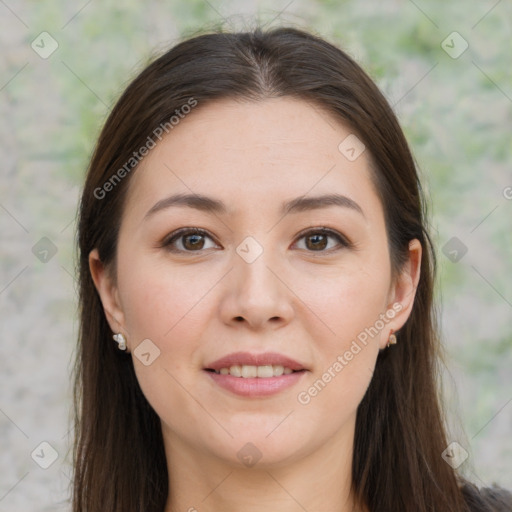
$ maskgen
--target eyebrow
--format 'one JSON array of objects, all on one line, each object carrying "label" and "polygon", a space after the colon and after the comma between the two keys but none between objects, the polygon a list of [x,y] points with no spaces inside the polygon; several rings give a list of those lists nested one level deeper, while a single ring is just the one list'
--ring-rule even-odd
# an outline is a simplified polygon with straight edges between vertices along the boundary
[{"label": "eyebrow", "polygon": [[[173,207],[187,207],[203,211],[221,215],[225,215],[229,213],[227,206],[222,201],[200,194],[175,194],[159,201],[145,214],[144,219],[146,219],[158,212]],[[283,203],[281,209],[282,215],[320,209],[335,206],[347,208],[357,212],[365,217],[364,213],[359,204],[349,197],[339,194],[329,194],[313,197],[299,197]]]}]

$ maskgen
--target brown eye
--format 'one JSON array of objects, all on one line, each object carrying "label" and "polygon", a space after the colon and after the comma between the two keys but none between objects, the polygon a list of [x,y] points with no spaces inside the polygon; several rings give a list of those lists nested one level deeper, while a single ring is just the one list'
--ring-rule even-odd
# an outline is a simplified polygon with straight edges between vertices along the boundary
[{"label": "brown eye", "polygon": [[204,245],[204,240],[203,235],[197,234],[194,233],[189,235],[181,236],[184,241],[183,246],[188,250],[193,250],[202,249]]},{"label": "brown eye", "polygon": [[172,252],[198,252],[212,247],[204,247],[207,239],[213,240],[204,230],[198,229],[191,229],[187,228],[179,230],[171,235],[170,237],[163,242],[162,246]]},{"label": "brown eye", "polygon": [[[337,241],[337,245],[346,248],[350,247],[350,243],[342,236],[338,233],[334,231],[323,228],[321,229],[312,230],[301,236],[299,240],[305,239],[305,242],[306,249],[311,252],[330,252],[330,249],[333,249],[332,243],[329,248],[329,240],[333,239]],[[336,244],[334,244],[334,248],[336,251]],[[324,249],[328,248],[328,250]]]},{"label": "brown eye", "polygon": [[[322,234],[314,234],[306,237],[306,246],[310,249],[316,250],[319,249],[321,250],[326,248],[328,244],[328,235]],[[308,241],[310,242],[308,245]]]}]

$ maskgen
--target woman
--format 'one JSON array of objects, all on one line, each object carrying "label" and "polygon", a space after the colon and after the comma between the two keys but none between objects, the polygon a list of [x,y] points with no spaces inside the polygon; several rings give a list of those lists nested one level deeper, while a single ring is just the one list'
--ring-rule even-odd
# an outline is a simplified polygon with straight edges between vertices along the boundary
[{"label": "woman", "polygon": [[102,130],[86,179],[80,209],[79,230],[81,327],[75,392],[77,409],[73,511],[146,512],[258,510],[385,511],[426,511],[512,510],[510,495],[498,489],[480,491],[457,476],[462,454],[448,449],[436,384],[439,345],[432,305],[435,259],[425,222],[424,202],[413,159],[392,110],[374,83],[350,57],[323,39],[296,29],[282,28],[265,32],[205,34],[182,42],[144,69],[123,93]]}]

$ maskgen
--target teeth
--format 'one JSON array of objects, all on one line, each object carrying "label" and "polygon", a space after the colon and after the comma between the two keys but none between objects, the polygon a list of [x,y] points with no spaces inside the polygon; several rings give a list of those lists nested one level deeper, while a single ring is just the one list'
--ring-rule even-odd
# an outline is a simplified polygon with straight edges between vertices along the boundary
[{"label": "teeth", "polygon": [[255,366],[247,366],[245,365],[241,367],[241,374],[243,378],[254,378],[258,376],[258,370],[259,368]]},{"label": "teeth", "polygon": [[272,365],[267,365],[265,366],[258,366],[257,369],[257,377],[262,378],[266,378],[273,377],[273,369]]},{"label": "teeth", "polygon": [[281,365],[265,365],[261,366],[247,365],[234,365],[229,368],[223,368],[219,370],[215,370],[215,373],[219,374],[245,378],[263,378],[278,377],[278,376],[291,374],[293,370],[289,368],[286,368]]}]

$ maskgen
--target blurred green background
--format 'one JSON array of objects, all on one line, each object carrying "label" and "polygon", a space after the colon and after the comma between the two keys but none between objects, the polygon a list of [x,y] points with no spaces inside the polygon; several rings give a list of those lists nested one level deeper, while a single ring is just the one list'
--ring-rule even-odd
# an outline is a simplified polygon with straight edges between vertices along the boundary
[{"label": "blurred green background", "polygon": [[[122,90],[151,59],[184,38],[208,28],[250,29],[257,23],[267,26],[290,25],[309,29],[335,43],[353,56],[376,81],[396,111],[421,171],[430,206],[432,235],[437,247],[439,270],[437,297],[448,368],[443,385],[452,440],[459,442],[470,455],[459,470],[479,485],[497,483],[512,489],[512,188],[512,71],[511,59],[512,3],[505,1],[342,1],[338,0],[210,1],[75,1],[6,1],[0,1],[0,74],[1,144],[3,159],[0,174],[1,269],[0,274],[1,337],[0,436],[0,511],[68,510],[69,461],[70,365],[76,339],[76,293],[74,252],[75,214],[87,163],[102,124]],[[58,459],[46,470],[38,466],[30,455],[45,440],[58,451]],[[49,255],[41,258],[40,245],[50,249]]]}]

